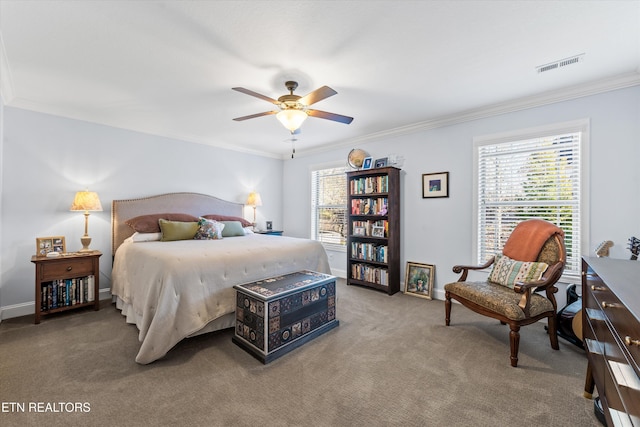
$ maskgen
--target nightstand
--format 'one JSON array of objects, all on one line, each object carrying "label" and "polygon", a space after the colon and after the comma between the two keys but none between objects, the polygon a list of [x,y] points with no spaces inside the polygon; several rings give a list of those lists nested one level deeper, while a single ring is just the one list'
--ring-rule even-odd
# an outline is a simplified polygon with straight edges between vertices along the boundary
[{"label": "nightstand", "polygon": [[35,324],[40,323],[41,316],[80,308],[93,306],[95,310],[99,310],[99,259],[102,254],[99,250],[90,252],[66,253],[58,257],[52,258],[40,256],[33,256],[31,262],[35,264]]},{"label": "nightstand", "polygon": [[263,230],[259,231],[254,232],[258,234],[273,235],[282,236],[283,232],[282,230]]}]

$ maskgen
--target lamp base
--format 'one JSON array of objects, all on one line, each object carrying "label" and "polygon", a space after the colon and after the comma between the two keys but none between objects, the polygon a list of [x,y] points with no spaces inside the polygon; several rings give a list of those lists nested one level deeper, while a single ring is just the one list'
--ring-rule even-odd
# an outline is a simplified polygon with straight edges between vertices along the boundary
[{"label": "lamp base", "polygon": [[84,247],[77,252],[92,252],[93,250],[94,249],[90,249],[89,246],[91,242],[92,239],[87,234],[80,239],[83,246]]}]

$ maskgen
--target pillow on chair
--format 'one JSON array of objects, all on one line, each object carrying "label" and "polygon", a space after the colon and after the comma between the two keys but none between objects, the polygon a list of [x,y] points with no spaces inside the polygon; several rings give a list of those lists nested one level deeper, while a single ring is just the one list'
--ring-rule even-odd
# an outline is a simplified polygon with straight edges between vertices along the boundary
[{"label": "pillow on chair", "polygon": [[525,262],[513,260],[502,254],[496,254],[495,261],[491,272],[489,275],[488,280],[503,286],[514,288],[515,283],[520,281],[525,282],[539,280],[548,267],[548,264],[541,262]]}]

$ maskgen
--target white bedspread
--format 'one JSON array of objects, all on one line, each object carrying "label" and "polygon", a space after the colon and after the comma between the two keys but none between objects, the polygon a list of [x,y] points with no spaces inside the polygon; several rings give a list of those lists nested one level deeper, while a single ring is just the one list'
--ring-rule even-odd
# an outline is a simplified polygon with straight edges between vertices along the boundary
[{"label": "white bedspread", "polygon": [[112,274],[112,295],[117,298],[118,307],[127,318],[127,322],[136,324],[139,330],[139,339],[142,344],[135,361],[144,364],[152,362],[162,357],[178,342],[202,329],[210,322],[235,311],[235,292],[232,285],[245,283],[269,277],[306,269],[330,274],[328,259],[322,245],[318,241],[280,236],[251,234],[246,236],[225,238],[221,240],[191,240],[168,242],[126,242],[119,247],[115,255]]}]

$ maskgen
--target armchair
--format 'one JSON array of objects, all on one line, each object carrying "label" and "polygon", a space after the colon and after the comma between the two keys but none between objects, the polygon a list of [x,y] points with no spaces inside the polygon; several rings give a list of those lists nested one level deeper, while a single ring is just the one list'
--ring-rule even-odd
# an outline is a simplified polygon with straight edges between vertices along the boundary
[{"label": "armchair", "polygon": [[[453,266],[453,273],[462,273],[457,281],[445,285],[445,324],[450,326],[451,300],[455,299],[464,306],[479,314],[497,319],[503,324],[508,324],[510,328],[510,353],[511,366],[517,367],[520,335],[519,331],[521,326],[532,324],[544,318],[548,318],[548,332],[552,349],[558,350],[557,328],[556,317],[557,305],[554,295],[558,290],[555,285],[562,275],[566,260],[566,253],[563,231],[552,223],[538,219],[532,219],[518,223],[503,248],[503,253],[495,256],[482,266]],[[485,269],[491,266],[492,270],[486,281],[467,281],[468,271]]]}]

